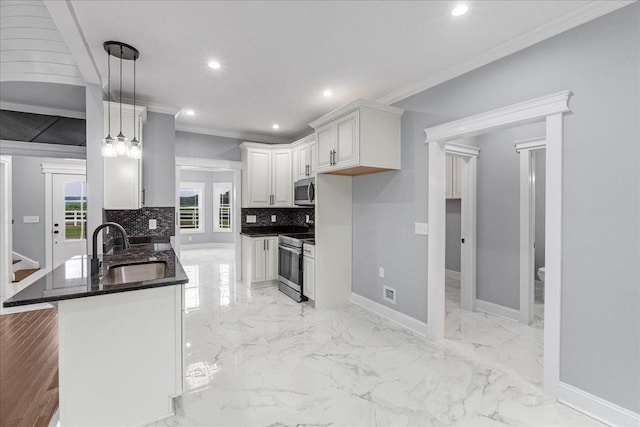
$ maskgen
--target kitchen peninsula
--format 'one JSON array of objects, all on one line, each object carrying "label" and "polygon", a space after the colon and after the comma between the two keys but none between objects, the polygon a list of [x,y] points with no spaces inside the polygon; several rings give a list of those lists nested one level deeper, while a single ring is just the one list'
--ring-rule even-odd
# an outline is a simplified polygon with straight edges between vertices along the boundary
[{"label": "kitchen peninsula", "polygon": [[59,353],[60,419],[63,426],[143,425],[171,415],[174,411],[172,398],[182,393],[182,352],[183,348],[182,301],[182,285],[189,280],[169,243],[141,244],[102,258],[104,274],[91,277],[88,256],[75,256],[2,304],[7,307],[47,302],[56,303],[58,311]]}]

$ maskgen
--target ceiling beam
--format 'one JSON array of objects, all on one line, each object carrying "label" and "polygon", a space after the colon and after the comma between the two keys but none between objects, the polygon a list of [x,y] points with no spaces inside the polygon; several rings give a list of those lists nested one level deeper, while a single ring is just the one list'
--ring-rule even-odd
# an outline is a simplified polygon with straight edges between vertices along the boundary
[{"label": "ceiling beam", "polygon": [[97,84],[102,85],[102,79],[95,61],[79,24],[76,14],[70,1],[66,0],[62,1],[58,0],[43,0],[48,11],[62,36],[76,64],[86,83]]}]

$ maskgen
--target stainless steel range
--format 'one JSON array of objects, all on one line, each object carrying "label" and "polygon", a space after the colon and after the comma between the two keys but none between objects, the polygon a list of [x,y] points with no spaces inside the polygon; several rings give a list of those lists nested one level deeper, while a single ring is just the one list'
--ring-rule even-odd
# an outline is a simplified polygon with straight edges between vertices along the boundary
[{"label": "stainless steel range", "polygon": [[308,299],[303,295],[303,254],[302,250],[303,242],[314,239],[314,234],[308,233],[301,233],[299,234],[292,234],[280,235],[278,239],[279,243],[278,247],[279,253],[278,270],[279,290],[298,302],[305,301]]}]

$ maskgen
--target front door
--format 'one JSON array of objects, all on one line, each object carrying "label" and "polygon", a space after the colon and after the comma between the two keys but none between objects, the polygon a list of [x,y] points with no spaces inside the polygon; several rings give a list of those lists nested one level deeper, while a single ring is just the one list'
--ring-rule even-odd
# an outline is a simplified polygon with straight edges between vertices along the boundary
[{"label": "front door", "polygon": [[54,174],[52,180],[53,189],[52,194],[52,221],[53,269],[75,255],[85,255],[87,251],[87,222],[86,175],[77,175]]}]

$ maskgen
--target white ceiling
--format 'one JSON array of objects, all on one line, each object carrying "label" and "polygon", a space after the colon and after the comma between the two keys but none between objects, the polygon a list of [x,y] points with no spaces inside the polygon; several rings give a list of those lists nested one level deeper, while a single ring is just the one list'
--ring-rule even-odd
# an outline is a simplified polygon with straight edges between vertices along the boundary
[{"label": "white ceiling", "polygon": [[[197,113],[192,117],[182,113],[177,117],[177,128],[268,142],[288,142],[311,131],[307,124],[318,117],[357,98],[394,102],[622,6],[622,1],[469,1],[469,14],[455,18],[450,13],[455,1],[254,1],[92,1],[72,0],[67,3],[45,0],[46,5],[61,31],[86,79],[91,72],[106,82],[108,58],[101,44],[108,39],[130,43],[139,49],[137,92],[142,103],[160,105],[179,110],[192,109]],[[131,70],[125,67],[124,98],[131,98]],[[208,68],[207,61],[218,59],[223,67],[218,71]],[[335,95],[329,99],[322,96],[324,88],[330,88]],[[117,68],[112,61],[112,85]],[[59,12],[66,7],[69,11],[66,18]],[[277,131],[270,129],[274,122],[281,126]],[[84,49],[84,58],[77,54]]]}]

